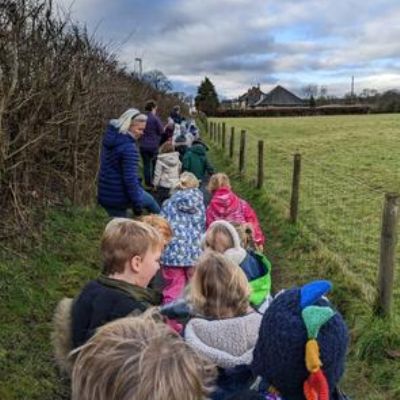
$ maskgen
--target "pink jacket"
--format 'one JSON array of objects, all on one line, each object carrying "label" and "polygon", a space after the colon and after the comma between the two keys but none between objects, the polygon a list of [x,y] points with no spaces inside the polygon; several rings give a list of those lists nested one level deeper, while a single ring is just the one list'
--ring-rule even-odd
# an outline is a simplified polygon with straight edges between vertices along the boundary
[{"label": "pink jacket", "polygon": [[265,238],[260,227],[258,219],[255,212],[246,201],[240,198],[227,187],[222,187],[213,193],[213,196],[210,203],[207,208],[206,213],[206,227],[208,228],[213,221],[221,219],[232,222],[244,223],[248,223],[252,225],[254,234],[254,242],[258,245],[264,245]]}]

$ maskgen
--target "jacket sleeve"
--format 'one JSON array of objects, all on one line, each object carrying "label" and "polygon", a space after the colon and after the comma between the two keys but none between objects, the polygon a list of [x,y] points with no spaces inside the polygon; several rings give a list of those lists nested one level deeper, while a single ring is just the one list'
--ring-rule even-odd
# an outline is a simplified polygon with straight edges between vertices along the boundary
[{"label": "jacket sleeve", "polygon": [[265,241],[265,238],[260,226],[259,221],[255,212],[251,207],[246,201],[242,200],[243,204],[243,210],[244,218],[246,222],[251,224],[253,228],[254,232],[254,242],[258,245],[264,245]]},{"label": "jacket sleeve", "polygon": [[206,229],[208,229],[208,228],[213,221],[214,220],[214,216],[212,210],[211,203],[210,203],[207,208],[206,211]]},{"label": "jacket sleeve", "polygon": [[133,207],[140,208],[142,207],[143,195],[142,197],[143,190],[140,184],[138,172],[139,156],[135,146],[132,142],[132,145],[128,145],[124,147],[122,154],[122,168],[123,180],[125,188]]},{"label": "jacket sleeve", "polygon": [[159,118],[157,116],[155,119],[156,127],[156,129],[157,135],[162,136],[164,133],[164,129],[162,124]]},{"label": "jacket sleeve", "polygon": [[155,187],[159,186],[161,178],[162,168],[161,163],[157,159],[154,173],[153,184]]}]

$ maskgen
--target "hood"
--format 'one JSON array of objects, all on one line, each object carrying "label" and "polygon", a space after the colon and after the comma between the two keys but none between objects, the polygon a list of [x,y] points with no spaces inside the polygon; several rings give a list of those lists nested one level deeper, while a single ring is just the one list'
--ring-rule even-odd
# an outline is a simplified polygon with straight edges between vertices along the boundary
[{"label": "hood", "polygon": [[223,187],[214,192],[211,202],[212,208],[216,210],[220,216],[220,219],[225,219],[222,217],[229,215],[234,210],[238,209],[240,206],[240,198],[233,193],[229,188]]},{"label": "hood", "polygon": [[253,312],[244,316],[217,320],[209,320],[198,318],[194,318],[190,320],[185,329],[185,340],[192,347],[204,355],[209,358],[221,368],[232,368],[238,365],[251,364],[253,357],[253,350],[257,342],[259,329],[263,315]]},{"label": "hood", "polygon": [[183,189],[185,190],[180,190],[175,193],[170,199],[170,200],[175,206],[177,210],[184,213],[193,214],[204,212],[205,211],[201,209],[204,207],[203,202],[203,195],[199,189]]},{"label": "hood", "polygon": [[103,138],[103,145],[108,148],[113,148],[121,144],[132,142],[134,141],[134,139],[131,135],[127,134],[123,134],[119,132],[119,130],[116,125],[114,121],[118,121],[116,120],[112,120],[107,127],[106,133],[105,134]]},{"label": "hood", "polygon": [[173,167],[177,166],[180,162],[179,157],[179,152],[174,152],[170,153],[162,153],[158,155],[157,159],[161,162],[163,166],[168,167]]},{"label": "hood", "polygon": [[196,145],[192,145],[192,147],[190,149],[191,152],[201,156],[206,156],[206,149],[203,145],[199,144],[194,144]]}]

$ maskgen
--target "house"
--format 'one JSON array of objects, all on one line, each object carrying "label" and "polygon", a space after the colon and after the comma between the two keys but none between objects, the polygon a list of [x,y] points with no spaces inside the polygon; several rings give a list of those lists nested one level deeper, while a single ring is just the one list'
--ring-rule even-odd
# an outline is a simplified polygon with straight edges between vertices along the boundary
[{"label": "house", "polygon": [[283,87],[278,85],[268,93],[261,98],[255,103],[251,106],[255,108],[276,107],[299,107],[307,105],[303,100],[288,90]]},{"label": "house", "polygon": [[245,109],[249,108],[254,107],[254,105],[262,99],[265,95],[260,89],[260,85],[256,86],[254,86],[251,88],[244,94],[238,98],[239,105],[241,109]]}]

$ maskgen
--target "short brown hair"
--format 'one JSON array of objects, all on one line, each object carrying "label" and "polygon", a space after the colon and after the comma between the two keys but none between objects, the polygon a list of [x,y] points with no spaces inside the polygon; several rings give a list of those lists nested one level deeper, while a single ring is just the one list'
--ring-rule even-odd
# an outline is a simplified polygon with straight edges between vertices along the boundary
[{"label": "short brown hair", "polygon": [[145,111],[151,112],[153,109],[157,107],[157,104],[155,100],[150,100],[146,102],[145,107]]},{"label": "short brown hair", "polygon": [[240,267],[222,255],[208,249],[200,258],[196,266],[191,282],[189,298],[196,311],[207,317],[220,319],[218,318],[232,317],[246,314],[249,306],[249,302],[250,288],[246,276]]},{"label": "short brown hair", "polygon": [[212,175],[209,182],[207,186],[208,191],[212,193],[222,187],[232,188],[231,187],[231,186],[229,178],[226,173],[217,173]]},{"label": "short brown hair", "polygon": [[170,153],[175,151],[175,148],[171,141],[167,141],[161,145],[159,149],[159,153]]},{"label": "short brown hair", "polygon": [[142,222],[132,220],[125,218],[113,218],[107,225],[104,231],[101,242],[101,250],[103,262],[103,274],[110,275],[116,273],[123,273],[126,262],[136,256],[144,256],[148,250],[163,249],[163,239],[159,233],[151,226]]},{"label": "short brown hair", "polygon": [[137,317],[128,317],[116,320],[102,327],[79,351],[72,374],[72,400],[143,400],[147,399],[158,400],[180,400],[184,398],[188,400],[197,400],[207,398],[213,388],[217,373],[215,365],[192,349],[180,336],[161,321],[161,317],[151,310]]},{"label": "short brown hair", "polygon": [[171,240],[173,236],[173,232],[169,223],[167,220],[159,215],[154,214],[151,214],[141,217],[141,221],[153,227],[160,233],[164,240],[166,246]]}]

